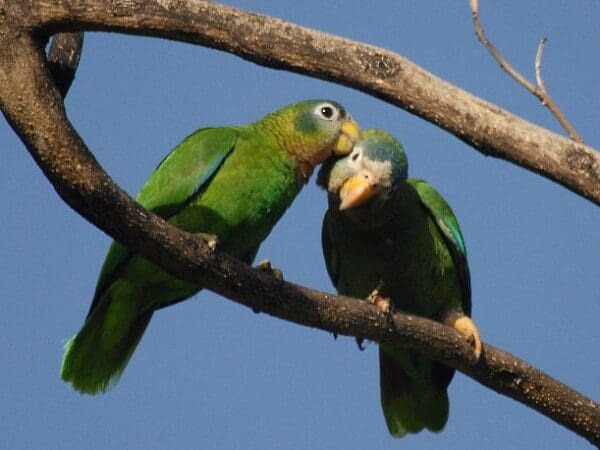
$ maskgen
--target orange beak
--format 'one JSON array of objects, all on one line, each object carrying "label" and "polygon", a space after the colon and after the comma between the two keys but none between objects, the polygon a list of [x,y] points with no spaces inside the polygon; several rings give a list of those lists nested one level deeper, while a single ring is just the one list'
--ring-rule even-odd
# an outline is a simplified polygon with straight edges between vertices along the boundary
[{"label": "orange beak", "polygon": [[340,194],[339,194],[341,202],[339,209],[342,211],[360,205],[373,196],[376,192],[376,184],[373,183],[373,175],[369,176],[366,174],[361,175],[356,175],[345,181],[340,190]]}]

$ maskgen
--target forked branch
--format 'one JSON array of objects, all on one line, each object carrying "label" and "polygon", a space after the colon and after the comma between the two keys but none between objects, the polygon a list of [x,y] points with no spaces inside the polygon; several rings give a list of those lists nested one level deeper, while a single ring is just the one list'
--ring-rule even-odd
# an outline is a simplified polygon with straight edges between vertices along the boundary
[{"label": "forked branch", "polygon": [[538,98],[552,113],[574,141],[582,143],[583,140],[560,110],[546,89],[541,76],[541,62],[544,48],[548,40],[546,36],[541,40],[535,58],[535,70],[537,86],[528,81],[521,73],[511,66],[495,47],[491,42],[485,33],[480,20],[478,5],[478,0],[470,0],[470,4],[472,12],[472,16],[477,36],[480,41],[505,72],[526,89]]},{"label": "forked branch", "polygon": [[47,56],[49,67],[58,88],[63,98],[65,97],[74,79],[76,71],[78,67],[83,44],[83,32],[76,32],[74,33],[59,33],[54,36]]}]

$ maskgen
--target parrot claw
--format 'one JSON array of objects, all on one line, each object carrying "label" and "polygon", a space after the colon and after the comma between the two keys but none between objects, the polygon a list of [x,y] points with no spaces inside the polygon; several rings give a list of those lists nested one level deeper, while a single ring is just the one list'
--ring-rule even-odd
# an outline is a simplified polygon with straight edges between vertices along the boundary
[{"label": "parrot claw", "polygon": [[360,337],[355,337],[355,341],[359,350],[361,352],[365,350],[364,342],[364,338]]},{"label": "parrot claw", "polygon": [[385,314],[386,319],[390,328],[394,329],[395,325],[393,317],[394,313],[394,308],[389,298],[383,297],[380,293],[384,286],[383,280],[380,280],[376,288],[367,296],[366,301],[376,306],[378,310]]},{"label": "parrot claw", "polygon": [[450,310],[445,315],[442,322],[456,330],[465,336],[466,340],[473,349],[475,357],[474,364],[478,361],[481,355],[482,349],[482,345],[479,331],[478,330],[471,318],[456,310]]},{"label": "parrot claw", "polygon": [[382,290],[384,285],[383,281],[380,281],[377,287],[367,296],[366,300],[370,303],[376,306],[379,310],[387,315],[392,314],[392,308],[389,297],[388,299],[380,295],[380,291]]},{"label": "parrot claw", "polygon": [[208,246],[210,250],[214,252],[218,244],[218,236],[215,234],[206,233],[198,232],[199,233],[195,233],[195,235],[205,241]]},{"label": "parrot claw", "polygon": [[282,271],[272,266],[269,260],[265,259],[259,263],[255,268],[260,271],[264,273],[268,274],[272,276],[276,279],[280,281],[284,280],[283,279],[283,275]]}]

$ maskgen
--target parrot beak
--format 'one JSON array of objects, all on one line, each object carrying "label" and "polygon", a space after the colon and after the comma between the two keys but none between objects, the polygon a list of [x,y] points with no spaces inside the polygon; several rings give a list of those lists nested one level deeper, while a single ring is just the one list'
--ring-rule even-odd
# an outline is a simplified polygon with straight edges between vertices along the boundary
[{"label": "parrot beak", "polygon": [[342,133],[339,137],[335,145],[334,149],[334,153],[338,155],[346,155],[350,153],[353,147],[354,143],[358,141],[361,137],[360,129],[357,123],[353,119],[349,118],[343,122],[341,127]]},{"label": "parrot beak", "polygon": [[360,205],[372,197],[377,192],[376,188],[377,184],[372,182],[374,176],[364,173],[361,175],[356,175],[345,181],[340,190],[340,194],[339,194],[341,202],[339,209],[341,211]]}]

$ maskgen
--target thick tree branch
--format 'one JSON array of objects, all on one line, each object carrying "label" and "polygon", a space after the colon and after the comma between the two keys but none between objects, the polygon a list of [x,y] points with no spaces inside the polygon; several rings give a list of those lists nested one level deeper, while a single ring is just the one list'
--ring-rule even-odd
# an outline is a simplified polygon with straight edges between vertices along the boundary
[{"label": "thick tree branch", "polygon": [[83,32],[77,32],[75,33],[59,33],[54,36],[47,57],[49,67],[55,82],[63,98],[65,97],[74,79],[77,68],[79,64],[83,42]]},{"label": "thick tree branch", "polygon": [[53,83],[41,49],[30,35],[4,30],[0,31],[0,104],[8,120],[62,198],[88,220],[141,255],[178,277],[204,286],[239,303],[286,320],[340,334],[358,336],[419,351],[454,367],[483,384],[531,407],[596,444],[600,444],[600,406],[577,392],[513,356],[486,344],[478,365],[472,365],[472,351],[460,333],[435,322],[406,314],[394,314],[393,323],[373,305],[354,299],[326,294],[279,280],[254,270],[235,259],[218,251],[214,254],[203,241],[170,225],[136,203],[114,183],[98,164],[67,120],[59,91]]},{"label": "thick tree branch", "polygon": [[[95,0],[31,0],[20,6],[20,17],[13,20],[22,21],[22,29],[34,33],[50,33],[78,30],[101,30],[160,37],[198,44],[226,51],[265,66],[292,71],[343,84],[365,92],[398,106],[439,126],[485,154],[505,159],[557,182],[600,205],[600,154],[591,147],[572,141],[528,122],[458,88],[427,72],[406,59],[390,51],[295,25],[269,17],[202,0],[133,0],[114,2]],[[19,0],[2,0],[17,8]]]}]

